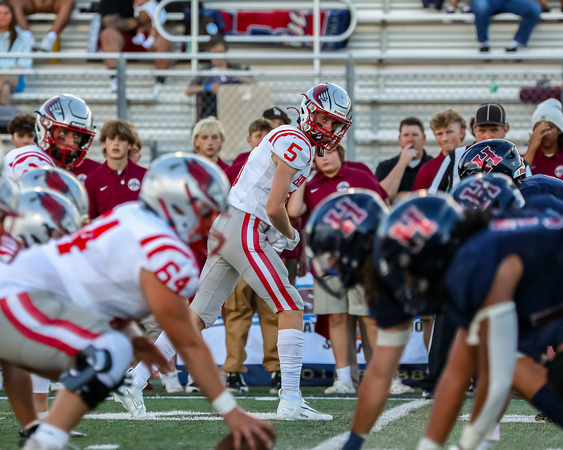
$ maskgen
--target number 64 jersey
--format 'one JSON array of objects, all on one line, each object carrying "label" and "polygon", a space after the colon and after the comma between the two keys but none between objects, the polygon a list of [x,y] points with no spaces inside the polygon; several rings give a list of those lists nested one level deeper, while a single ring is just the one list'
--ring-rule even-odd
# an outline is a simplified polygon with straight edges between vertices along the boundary
[{"label": "number 64 jersey", "polygon": [[310,140],[303,132],[294,126],[286,125],[276,128],[265,136],[257,147],[252,151],[234,183],[229,195],[229,202],[231,206],[255,216],[271,226],[270,220],[266,211],[266,204],[270,193],[275,172],[277,167],[272,160],[272,154],[276,154],[280,159],[298,171],[293,177],[289,192],[290,194],[299,188],[309,175],[314,155]]},{"label": "number 64 jersey", "polygon": [[45,245],[37,246],[21,251],[11,264],[2,268],[0,275],[0,299],[18,293],[40,290],[51,291],[59,301],[74,303],[107,315],[109,319],[141,319],[150,313],[150,308],[140,285],[141,268],[153,273],[170,289],[182,297],[193,297],[198,284],[199,270],[192,251],[181,241],[164,221],[134,201],[117,207],[74,234],[51,241]]}]

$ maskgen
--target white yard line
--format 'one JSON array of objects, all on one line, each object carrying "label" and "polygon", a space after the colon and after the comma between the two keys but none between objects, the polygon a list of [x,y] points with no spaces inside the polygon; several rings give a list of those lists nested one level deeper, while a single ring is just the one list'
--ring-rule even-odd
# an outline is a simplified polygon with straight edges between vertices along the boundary
[{"label": "white yard line", "polygon": [[[128,412],[118,413],[92,413],[88,414],[83,418],[94,420],[143,420],[174,421],[220,421],[223,419],[217,413],[185,410],[174,410],[176,411],[154,412],[149,413],[154,416],[154,419],[134,419]],[[260,420],[276,420],[276,413],[248,413],[252,416]]]},{"label": "white yard line", "polygon": [[[372,429],[371,433],[382,431],[387,426],[395,421],[400,419],[407,415],[411,411],[430,404],[428,400],[417,399],[390,409],[382,413],[378,420]],[[348,437],[350,431],[348,431],[325,441],[312,449],[315,450],[325,450],[342,448]]]},{"label": "white yard line", "polygon": [[119,448],[119,445],[115,444],[105,444],[103,445],[93,445],[86,447],[85,446],[85,450],[114,450]]},{"label": "white yard line", "polygon": [[[526,415],[508,414],[503,416],[501,423],[528,423],[545,424],[545,421],[535,421],[535,415]],[[465,414],[458,416],[458,421],[469,421],[470,417],[470,414]]]}]

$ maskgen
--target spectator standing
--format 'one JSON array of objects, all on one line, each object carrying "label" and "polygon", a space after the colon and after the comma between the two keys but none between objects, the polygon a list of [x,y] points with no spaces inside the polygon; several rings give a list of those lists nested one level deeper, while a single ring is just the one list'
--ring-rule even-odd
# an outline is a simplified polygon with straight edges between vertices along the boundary
[{"label": "spectator standing", "polygon": [[218,156],[224,143],[225,135],[224,129],[220,121],[215,117],[210,116],[197,122],[192,131],[192,141],[194,152],[209,159],[218,165],[224,171],[230,166],[226,163]]},{"label": "spectator standing", "polygon": [[399,134],[398,138],[401,149],[399,155],[387,160],[380,162],[376,169],[375,174],[377,178],[389,196],[391,202],[396,200],[406,193],[411,191],[420,168],[424,164],[433,158],[423,149],[426,139],[423,122],[415,117],[408,117],[401,121],[399,128]]},{"label": "spectator standing", "polygon": [[128,154],[135,141],[135,139],[131,125],[121,120],[109,120],[103,126],[100,133],[100,141],[103,145],[106,161],[86,179],[85,186],[88,193],[90,205],[89,215],[92,220],[120,204],[138,199],[140,187],[146,171],[147,170],[128,160]]},{"label": "spectator standing", "polygon": [[486,53],[490,51],[489,34],[489,28],[492,16],[502,13],[510,13],[518,15],[522,17],[518,30],[513,39],[506,48],[506,52],[516,52],[520,46],[526,46],[533,30],[540,18],[542,7],[536,0],[472,0],[471,4],[471,8],[475,16],[475,22],[477,37],[481,53]]},{"label": "spectator standing", "polygon": [[532,174],[543,174],[563,179],[563,115],[561,102],[555,99],[548,99],[538,105],[532,117],[532,127],[533,131],[530,136],[530,142],[527,151],[524,156],[524,159],[530,166]]},{"label": "spectator standing", "polygon": [[[344,298],[329,294],[314,280],[314,313],[318,315],[328,315],[329,329],[329,334],[335,361],[337,380],[325,392],[329,394],[336,393],[354,393],[355,389],[353,385],[348,356],[349,339],[348,326],[348,315],[360,316],[367,328],[370,342],[375,342],[376,330],[375,321],[368,316],[368,309],[364,298],[365,292],[358,290],[352,290],[345,294]],[[343,192],[352,187],[369,189],[376,192],[385,200],[388,195],[374,177],[360,170],[351,168],[343,164],[345,152],[343,146],[339,145],[334,151],[325,151],[323,157],[316,157],[317,173],[289,198],[288,211],[290,217],[295,218],[308,214],[325,198],[335,192]],[[329,281],[329,285],[335,292],[339,290],[339,280],[335,277]]]},{"label": "spectator standing", "polygon": [[[31,35],[17,28],[15,12],[13,6],[7,0],[0,2],[0,52],[22,53],[32,52],[33,38]],[[0,75],[0,104],[9,106],[11,98],[11,92],[18,87],[19,79],[18,75]],[[0,61],[0,69],[4,70],[17,69],[30,69],[32,65],[32,58],[2,58]]]},{"label": "spectator standing", "polygon": [[432,129],[437,142],[441,150],[440,154],[426,163],[420,168],[413,186],[413,190],[424,189],[428,189],[431,185],[445,157],[457,148],[462,147],[462,142],[465,137],[467,125],[462,116],[457,112],[452,109],[449,109],[433,116],[430,121],[430,128]]},{"label": "spectator standing", "polygon": [[[102,17],[102,24],[103,28],[100,34],[100,44],[102,52],[143,52],[147,51],[158,52],[170,52],[173,45],[161,36],[156,37],[152,46],[148,49],[141,45],[137,45],[132,41],[140,24],[140,20],[134,16],[133,0],[101,0],[100,7],[100,13]],[[167,59],[161,60],[155,59],[155,68],[158,70],[168,70],[171,65],[171,61]],[[161,76],[157,76],[155,80],[154,92],[157,93],[165,81],[165,77]],[[117,92],[117,78],[114,74],[110,81],[110,92]],[[103,61],[108,69],[113,70],[117,67],[114,59],[107,59]]]},{"label": "spectator standing", "polygon": [[[197,120],[212,116],[217,117],[218,113],[217,108],[217,93],[220,86],[228,84],[253,83],[253,79],[249,77],[225,75],[220,73],[227,70],[241,70],[242,66],[229,62],[222,58],[213,58],[210,64],[205,65],[201,70],[211,70],[216,73],[212,75],[198,76],[191,81],[185,92],[187,96],[196,95]],[[222,36],[216,35],[209,40],[207,51],[210,53],[226,53],[228,50],[228,44]]]},{"label": "spectator standing", "polygon": [[7,129],[8,132],[11,136],[11,141],[15,149],[34,144],[34,131],[36,118],[32,115],[23,113],[15,116],[9,123]]},{"label": "spectator standing", "polygon": [[42,40],[40,44],[33,46],[37,50],[48,52],[52,51],[56,40],[65,27],[70,23],[72,13],[75,7],[75,0],[17,0],[11,2],[13,7],[17,23],[27,38],[33,42],[33,37],[26,16],[38,13],[52,13],[56,15],[55,19],[48,33]]}]

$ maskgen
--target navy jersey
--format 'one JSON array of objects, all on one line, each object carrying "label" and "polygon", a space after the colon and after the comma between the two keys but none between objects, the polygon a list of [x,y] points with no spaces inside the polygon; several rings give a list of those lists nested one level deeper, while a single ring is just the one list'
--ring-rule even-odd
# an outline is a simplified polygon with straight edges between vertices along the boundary
[{"label": "navy jersey", "polygon": [[519,185],[519,189],[526,202],[527,202],[530,196],[541,194],[549,194],[554,196],[559,199],[563,200],[563,181],[559,179],[545,175],[539,174],[524,178]]},{"label": "navy jersey", "polygon": [[384,329],[392,327],[413,319],[414,316],[404,311],[403,306],[397,301],[390,298],[386,298],[374,304],[370,304],[369,309],[369,314],[376,322],[378,327]]},{"label": "navy jersey", "polygon": [[529,319],[533,314],[559,304],[562,300],[561,277],[563,270],[563,217],[544,214],[538,214],[528,217],[510,217],[493,219],[488,230],[481,232],[470,239],[458,250],[446,274],[446,285],[451,296],[451,312],[459,326],[467,328],[478,309],[482,306],[491,287],[499,265],[508,255],[514,254],[520,257],[523,264],[523,274],[515,293],[515,299],[521,336],[533,329]]}]

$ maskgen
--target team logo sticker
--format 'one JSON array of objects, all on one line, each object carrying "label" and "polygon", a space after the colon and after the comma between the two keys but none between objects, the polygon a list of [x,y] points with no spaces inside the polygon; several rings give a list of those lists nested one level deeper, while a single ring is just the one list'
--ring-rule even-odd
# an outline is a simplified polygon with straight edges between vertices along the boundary
[{"label": "team logo sticker", "polygon": [[491,147],[487,146],[470,161],[479,167],[482,171],[487,173],[491,171],[493,167],[499,164],[502,160],[502,158],[494,152],[494,151]]},{"label": "team logo sticker", "polygon": [[141,186],[141,182],[136,178],[131,178],[128,182],[127,187],[132,191],[137,191],[139,190]]},{"label": "team logo sticker", "polygon": [[422,249],[427,241],[435,234],[438,229],[438,224],[424,215],[416,206],[409,206],[402,214],[400,219],[389,228],[389,236],[397,241],[406,248],[413,254],[418,254]]},{"label": "team logo sticker", "polygon": [[336,202],[335,206],[328,210],[322,219],[322,222],[329,224],[333,229],[341,229],[343,234],[346,238],[350,236],[364,220],[368,217],[368,213],[347,197]]},{"label": "team logo sticker", "polygon": [[341,181],[337,186],[336,189],[338,192],[342,192],[347,191],[350,187],[350,186],[349,182],[345,181]]}]

